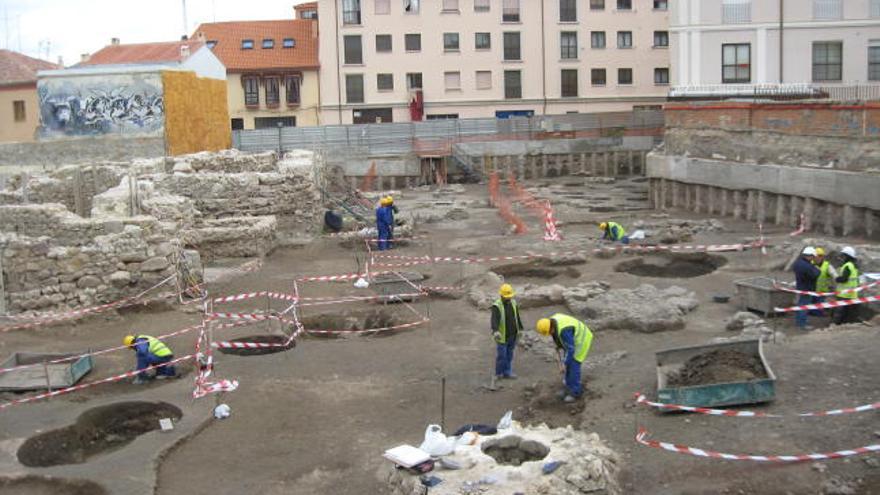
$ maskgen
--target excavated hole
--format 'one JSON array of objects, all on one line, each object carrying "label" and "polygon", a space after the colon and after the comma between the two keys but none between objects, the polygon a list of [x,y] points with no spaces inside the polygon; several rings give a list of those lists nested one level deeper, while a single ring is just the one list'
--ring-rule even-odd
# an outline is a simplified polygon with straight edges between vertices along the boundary
[{"label": "excavated hole", "polygon": [[492,457],[500,464],[518,466],[525,462],[536,461],[544,459],[550,452],[549,447],[537,441],[524,439],[516,435],[512,435],[490,440],[483,443],[481,450],[486,454]]},{"label": "excavated hole", "polygon": [[180,419],[183,413],[179,408],[164,402],[148,402],[139,401],[117,403],[90,409],[81,414],[73,425],[43,433],[29,438],[22,444],[17,453],[18,460],[27,467],[43,467],[84,463],[91,457],[123,447],[139,436],[160,428],[159,420],[165,418]]},{"label": "excavated hole", "polygon": [[[295,347],[295,341],[291,341],[290,343],[284,346],[280,346],[253,348],[217,348],[218,351],[225,354],[241,356],[257,356],[287,351]],[[280,344],[284,344],[290,337],[283,335],[270,335],[262,334],[260,335],[253,335],[229,340],[230,342],[253,343]]]},{"label": "excavated hole", "polygon": [[[306,330],[329,330],[339,332],[330,334],[306,333],[311,338],[343,338],[349,333],[378,328],[385,328],[405,323],[398,315],[383,308],[365,311],[354,311],[338,313],[329,313],[305,316],[300,319]],[[386,335],[395,331],[386,331],[368,335]]]},{"label": "excavated hole", "polygon": [[0,493],[5,493],[23,495],[107,495],[107,489],[92,481],[84,480],[57,478],[32,475],[17,478],[5,477],[0,477]]},{"label": "excavated hole", "polygon": [[501,276],[506,280],[518,278],[532,278],[551,279],[560,275],[564,275],[570,278],[577,278],[581,276],[581,272],[570,266],[563,267],[563,265],[578,264],[582,264],[584,261],[573,261],[569,263],[560,263],[553,265],[547,260],[536,260],[531,262],[526,263],[503,265],[491,268],[491,271]]},{"label": "excavated hole", "polygon": [[654,255],[622,262],[615,266],[615,271],[628,273],[637,276],[663,278],[690,278],[705,275],[713,272],[727,263],[726,257],[701,253],[674,253],[676,254]]}]

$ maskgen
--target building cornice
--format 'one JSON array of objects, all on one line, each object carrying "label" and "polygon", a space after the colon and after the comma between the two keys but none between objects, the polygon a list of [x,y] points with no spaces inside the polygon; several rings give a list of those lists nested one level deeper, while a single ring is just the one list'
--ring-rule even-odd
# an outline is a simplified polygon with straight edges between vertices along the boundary
[{"label": "building cornice", "polygon": [[[705,32],[737,31],[766,29],[771,31],[780,29],[778,21],[771,22],[728,24],[694,25],[669,26],[669,33],[692,32],[696,31]],[[867,27],[880,27],[880,19],[861,19],[857,20],[827,21],[797,21],[784,23],[784,29],[817,29],[840,28]]]},{"label": "building cornice", "polygon": [[[544,101],[542,98],[531,98],[514,100],[508,99],[474,100],[424,102],[424,109],[435,108],[460,107],[496,105],[520,106],[535,105],[542,105]],[[606,97],[556,98],[547,98],[547,104],[555,104],[592,103],[650,102],[663,103],[667,102],[667,96],[640,96]],[[394,101],[394,102],[354,104],[329,104],[321,105],[321,110],[342,110],[388,108],[409,108],[409,101]]]}]

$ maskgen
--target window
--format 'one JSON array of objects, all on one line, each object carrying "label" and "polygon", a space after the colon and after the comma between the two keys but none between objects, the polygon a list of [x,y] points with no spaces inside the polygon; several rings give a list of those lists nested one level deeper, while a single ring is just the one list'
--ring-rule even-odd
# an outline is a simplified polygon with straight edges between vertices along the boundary
[{"label": "window", "polygon": [[726,24],[747,23],[751,22],[751,0],[722,0],[722,22]]},{"label": "window", "polygon": [[814,42],[812,59],[813,65],[813,81],[838,81],[842,80],[842,42]]},{"label": "window", "polygon": [[668,1],[666,0],[654,0],[653,3],[653,9],[656,10],[668,10]]},{"label": "window", "polygon": [[654,68],[654,81],[656,85],[669,85],[669,68]]},{"label": "window", "polygon": [[283,48],[294,48],[296,44],[295,39],[291,38],[284,38],[283,41],[283,45],[282,43]]},{"label": "window", "polygon": [[633,85],[633,70],[630,68],[619,68],[617,75],[618,81],[618,85]]},{"label": "window", "polygon": [[578,53],[577,32],[560,32],[560,57],[563,59],[578,59]]},{"label": "window", "polygon": [[420,7],[420,0],[403,0],[404,11],[407,13],[411,13],[415,14],[419,13]]},{"label": "window", "polygon": [[454,120],[459,118],[459,114],[428,114],[425,116],[426,120]]},{"label": "window", "polygon": [[563,69],[561,72],[561,97],[578,97],[578,71],[575,69]]},{"label": "window", "polygon": [[405,34],[405,50],[411,52],[419,52],[421,49],[421,35],[416,33],[417,34]]},{"label": "window", "polygon": [[301,18],[303,19],[307,19],[314,20],[318,19],[318,14],[317,10],[304,10],[301,14]]},{"label": "window", "polygon": [[669,47],[669,40],[668,31],[654,31],[654,42],[653,47]]},{"label": "window", "polygon": [[617,10],[632,10],[632,0],[617,0]]},{"label": "window", "polygon": [[388,34],[379,34],[375,36],[376,48],[376,52],[392,52],[392,35]]},{"label": "window", "polygon": [[490,9],[490,0],[474,0],[474,12],[488,12]]},{"label": "window", "polygon": [[633,44],[632,35],[632,31],[618,31],[617,36],[617,44],[618,48],[625,49],[632,48]]},{"label": "window", "polygon": [[459,11],[459,1],[457,0],[443,0],[442,10],[445,11]]},{"label": "window", "polygon": [[880,40],[872,40],[868,48],[868,80],[875,81],[880,81]]},{"label": "window", "polygon": [[279,106],[280,100],[280,82],[278,77],[264,77],[264,83],[266,95],[266,105],[269,107],[275,107]]},{"label": "window", "polygon": [[422,73],[407,73],[406,77],[407,79],[407,89],[409,90],[418,89],[422,89]]},{"label": "window", "polygon": [[262,44],[262,48],[265,49],[270,49],[274,48],[274,39],[263,39]]},{"label": "window", "polygon": [[346,35],[344,38],[344,64],[357,65],[363,64],[361,35]]},{"label": "window", "polygon": [[747,83],[751,82],[750,65],[750,44],[746,43],[742,44],[722,44],[722,83]]},{"label": "window", "polygon": [[377,87],[378,91],[393,91],[394,87],[393,80],[393,74],[389,73],[381,73],[377,75]]},{"label": "window", "polygon": [[504,32],[504,55],[503,59],[509,61],[517,61],[521,60],[520,33],[518,32]]},{"label": "window", "polygon": [[595,86],[604,86],[606,83],[606,69],[591,69],[591,84]]},{"label": "window", "polygon": [[591,48],[605,48],[606,44],[606,37],[604,31],[592,31],[591,34]]},{"label": "window", "polygon": [[508,70],[504,72],[504,87],[505,99],[518,99],[522,98],[522,88],[521,71],[517,70]]},{"label": "window", "polygon": [[475,33],[475,49],[480,50],[487,50],[491,48],[491,33]]},{"label": "window", "polygon": [[244,128],[244,120],[241,118],[232,118],[231,121],[231,128],[233,131],[238,130],[243,130]]},{"label": "window", "polygon": [[457,71],[444,72],[444,82],[446,91],[459,91],[461,88],[461,81],[460,72]]},{"label": "window", "polygon": [[300,101],[301,76],[289,75],[284,78],[285,80],[286,102],[288,106],[294,106],[299,105]]},{"label": "window", "polygon": [[255,129],[276,129],[280,127],[296,127],[296,117],[255,117],[254,120]]},{"label": "window", "polygon": [[813,0],[813,16],[815,20],[836,20],[842,18],[842,0]]},{"label": "window", "polygon": [[346,103],[364,103],[364,86],[363,75],[359,74],[348,74],[345,76],[346,84]]},{"label": "window", "polygon": [[593,10],[604,10],[605,8],[605,0],[590,0],[590,9]]},{"label": "window", "polygon": [[577,13],[576,0],[559,0],[560,18],[559,17],[560,22],[577,22]]},{"label": "window", "polygon": [[476,89],[480,90],[491,89],[492,86],[491,71],[476,71],[475,77],[476,81]]},{"label": "window", "polygon": [[13,101],[13,106],[14,122],[21,122],[26,120],[25,101],[21,100]]},{"label": "window", "polygon": [[443,35],[444,51],[449,52],[458,51],[460,50],[459,41],[459,33],[444,33]]},{"label": "window", "polygon": [[243,50],[247,50],[255,48],[254,47],[254,41],[251,39],[243,39],[241,43],[241,47]]},{"label": "window", "polygon": [[502,5],[502,22],[520,22],[520,0],[503,0]]},{"label": "window", "polygon": [[374,13],[377,15],[386,15],[390,14],[390,0],[374,0]]},{"label": "window", "polygon": [[246,107],[259,107],[259,80],[255,77],[242,77],[242,83],[244,87],[245,103]]},{"label": "window", "polygon": [[217,40],[208,40],[206,43],[209,49],[213,49],[217,44],[218,43]]},{"label": "window", "polygon": [[348,25],[357,25],[361,24],[361,4],[360,0],[342,0],[343,4],[343,24]]},{"label": "window", "polygon": [[870,9],[870,17],[880,17],[880,0],[871,0]]}]

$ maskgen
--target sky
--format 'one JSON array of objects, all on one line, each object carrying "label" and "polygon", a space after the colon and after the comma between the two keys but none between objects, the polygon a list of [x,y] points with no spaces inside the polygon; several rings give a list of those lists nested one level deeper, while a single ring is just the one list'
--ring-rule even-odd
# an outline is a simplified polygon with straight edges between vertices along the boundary
[{"label": "sky", "polygon": [[200,23],[216,21],[290,19],[294,17],[293,6],[307,0],[185,0],[188,24],[184,30],[183,11],[184,0],[0,0],[0,47],[21,52],[31,56],[57,62],[59,56],[63,57],[64,64],[68,66],[79,62],[81,54],[96,52],[116,37],[123,43],[179,40],[182,34],[191,34]]}]

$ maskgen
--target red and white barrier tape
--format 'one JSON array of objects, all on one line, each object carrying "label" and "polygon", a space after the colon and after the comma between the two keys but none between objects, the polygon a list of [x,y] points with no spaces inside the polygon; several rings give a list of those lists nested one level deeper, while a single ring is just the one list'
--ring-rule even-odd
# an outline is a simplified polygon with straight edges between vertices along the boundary
[{"label": "red and white barrier tape", "polygon": [[766,455],[730,454],[670,443],[651,440],[645,440],[649,433],[646,429],[641,428],[635,438],[636,442],[644,446],[666,450],[672,452],[699,457],[704,457],[717,459],[780,463],[785,462],[799,462],[843,458],[873,452],[880,452],[880,443],[857,448],[826,453],[816,453],[789,455]]},{"label": "red and white barrier tape", "polygon": [[277,300],[294,301],[296,300],[296,296],[290,294],[267,291],[259,291],[257,292],[253,292],[221,297],[213,299],[212,302],[216,304],[246,300],[261,297],[266,297]]},{"label": "red and white barrier tape", "polygon": [[[360,278],[367,278],[371,275],[368,273],[351,273],[351,274],[320,276],[304,276],[295,280],[299,282],[315,281],[328,282],[339,281],[356,280]],[[391,272],[386,271],[372,273],[372,275],[377,275]]]},{"label": "red and white barrier tape", "polygon": [[798,236],[803,233],[806,229],[806,221],[805,214],[801,213],[799,217],[799,222],[798,229],[788,234],[792,237]]},{"label": "red and white barrier tape", "polygon": [[794,289],[778,284],[774,284],[774,289],[775,289],[796,294],[809,295],[820,297],[837,296],[845,292],[855,292],[857,293],[875,286],[880,285],[880,280],[851,289],[847,289],[834,292],[825,292],[805,291]]},{"label": "red and white barrier tape", "polygon": [[544,241],[561,241],[562,239],[561,233],[559,232],[552,208],[548,200],[545,212],[545,230]]},{"label": "red and white barrier tape", "polygon": [[431,321],[427,319],[422,319],[424,320],[405,324],[377,328],[358,330],[319,330],[305,329],[304,332],[308,334],[362,334],[377,333],[389,331],[405,329],[423,325]]},{"label": "red and white barrier tape", "polygon": [[677,404],[668,404],[649,401],[642,393],[636,393],[636,403],[646,406],[655,408],[691,412],[708,415],[734,417],[782,418],[795,416],[800,417],[817,417],[832,416],[864,412],[874,410],[880,410],[880,402],[853,407],[816,412],[811,412],[788,415],[780,415],[754,411],[723,409],[716,409],[681,405]]},{"label": "red and white barrier tape", "polygon": [[870,296],[868,297],[864,297],[852,299],[841,299],[829,302],[788,307],[786,308],[774,308],[774,311],[778,313],[811,310],[826,309],[847,306],[880,301],[880,296]]}]

